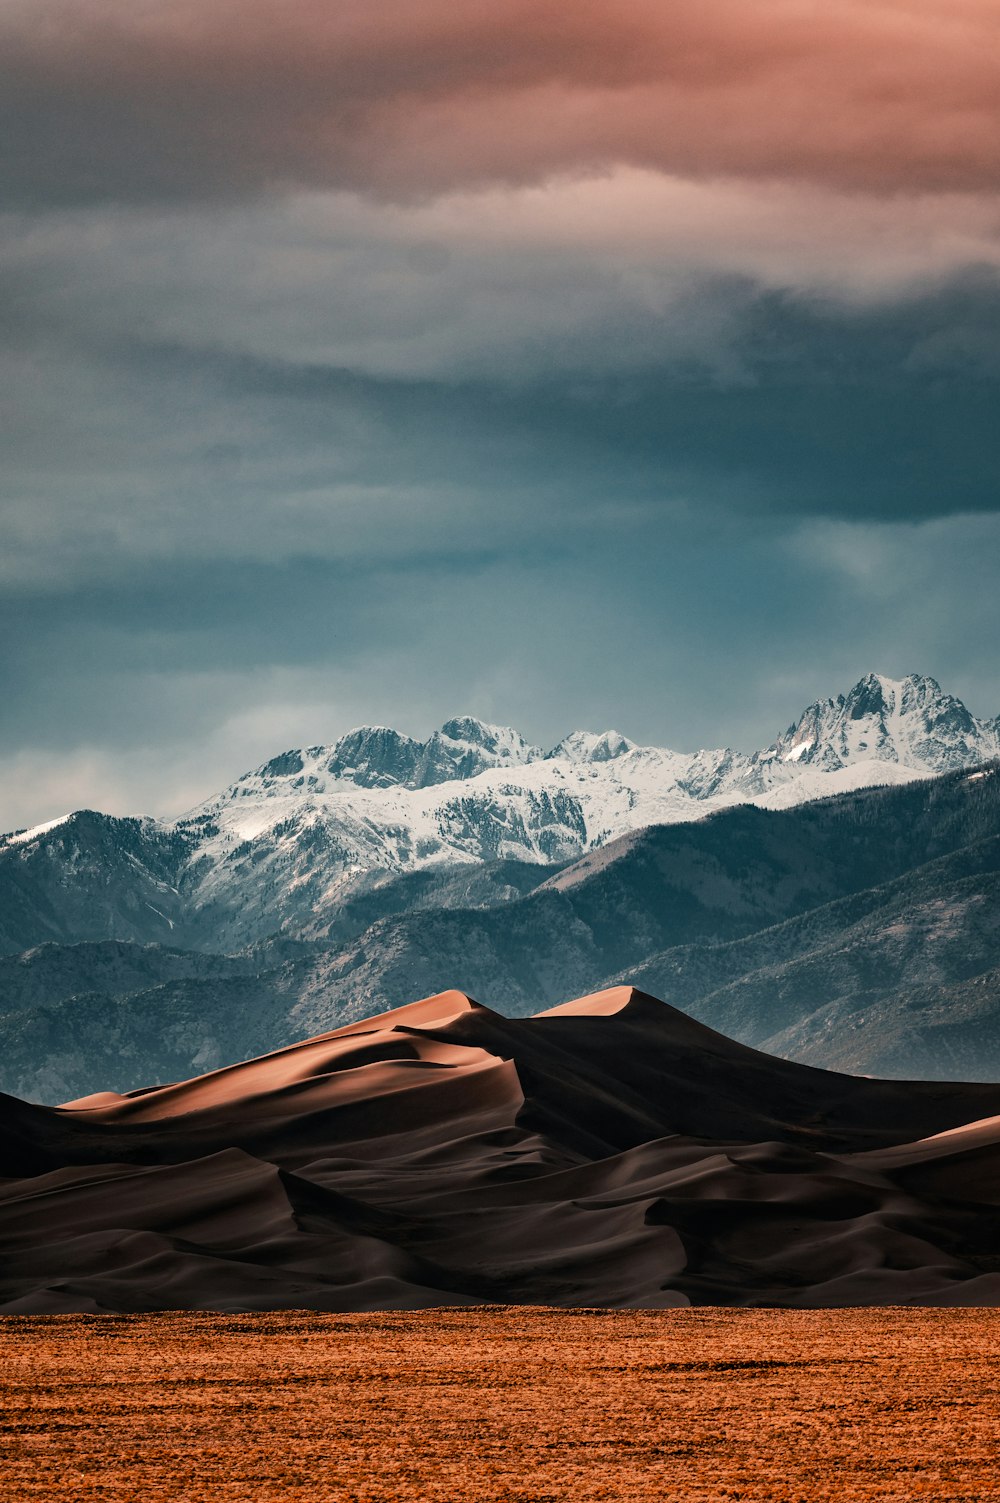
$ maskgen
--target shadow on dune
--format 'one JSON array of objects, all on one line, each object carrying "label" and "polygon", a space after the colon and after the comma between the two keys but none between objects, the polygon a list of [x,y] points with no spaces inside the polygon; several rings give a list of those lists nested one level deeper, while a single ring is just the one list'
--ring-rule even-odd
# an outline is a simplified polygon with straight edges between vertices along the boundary
[{"label": "shadow on dune", "polygon": [[883,1081],[839,1075],[777,1060],[732,1042],[644,993],[624,986],[526,1019],[507,1019],[452,991],[191,1081],[118,1096],[110,1092],[51,1109],[0,1097],[0,1311],[6,1313],[159,1309],[402,1308],[481,1302],[659,1307],[691,1303],[792,1305],[1000,1303],[1000,1085]]}]

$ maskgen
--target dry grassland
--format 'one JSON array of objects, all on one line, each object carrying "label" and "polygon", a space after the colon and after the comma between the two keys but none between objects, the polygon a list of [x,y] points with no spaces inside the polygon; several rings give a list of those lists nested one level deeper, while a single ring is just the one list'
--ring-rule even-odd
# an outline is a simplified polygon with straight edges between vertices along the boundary
[{"label": "dry grassland", "polygon": [[949,1310],[566,1312],[504,1308],[338,1316],[302,1314],[10,1318],[0,1323],[0,1499],[106,1500],[110,1503],[238,1503],[252,1499],[304,1503],[387,1503],[391,1500],[546,1503],[550,1500],[784,1500],[948,1500],[978,1503],[999,1500],[1000,1310]]}]

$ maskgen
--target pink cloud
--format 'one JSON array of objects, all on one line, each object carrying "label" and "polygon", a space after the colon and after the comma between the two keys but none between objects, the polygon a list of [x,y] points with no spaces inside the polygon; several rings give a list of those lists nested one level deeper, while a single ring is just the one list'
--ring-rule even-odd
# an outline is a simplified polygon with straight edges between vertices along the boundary
[{"label": "pink cloud", "polygon": [[272,185],[347,186],[401,198],[493,183],[523,183],[629,165],[692,178],[724,176],[792,180],[878,192],[995,191],[1000,173],[1000,57],[995,0],[669,0],[461,0],[323,0],[210,0],[8,0],[0,5],[0,76],[8,192],[42,198],[244,192]]}]

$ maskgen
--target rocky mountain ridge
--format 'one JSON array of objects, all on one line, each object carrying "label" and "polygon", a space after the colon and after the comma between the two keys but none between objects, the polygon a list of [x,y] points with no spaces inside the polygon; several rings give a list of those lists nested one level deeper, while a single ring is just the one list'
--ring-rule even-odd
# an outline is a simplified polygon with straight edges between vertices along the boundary
[{"label": "rocky mountain ridge", "polygon": [[516,732],[465,716],[449,721],[423,743],[384,727],[358,728],[332,745],[286,750],[177,821],[124,820],[85,811],[0,839],[0,951],[19,951],[44,941],[117,939],[229,951],[277,932],[309,939],[330,938],[345,904],[387,873],[446,871],[462,866],[511,863],[559,866],[643,826],[686,822],[741,802],[779,808],[868,785],[906,782],[959,768],[973,768],[1000,754],[1000,724],[977,719],[932,679],[915,675],[897,681],[869,673],[849,693],[812,704],[771,746],[748,755],[725,748],[688,753],[636,745],[617,732],[574,732],[547,753]]}]

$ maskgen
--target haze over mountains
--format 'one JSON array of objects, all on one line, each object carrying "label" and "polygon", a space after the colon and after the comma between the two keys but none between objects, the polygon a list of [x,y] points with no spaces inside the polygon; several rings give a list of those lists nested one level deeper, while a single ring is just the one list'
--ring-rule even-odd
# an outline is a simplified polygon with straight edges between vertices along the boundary
[{"label": "haze over mountains", "polygon": [[929,678],[892,681],[869,674],[846,695],[816,703],[765,751],[682,754],[633,746],[615,733],[575,734],[546,754],[514,733],[467,719],[450,722],[424,744],[382,729],[352,732],[334,746],[285,752],[176,823],[78,813],[0,844],[0,1089],[53,1102],[106,1085],[118,1089],[191,1075],[455,984],[518,1016],[618,981],[638,984],[756,1047],[843,1069],[949,1078],[1000,1076],[997,903],[1000,785],[991,761],[1000,751],[997,721],[979,721]]}]

